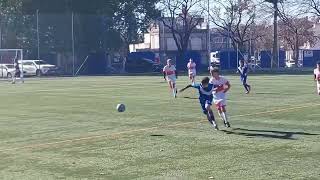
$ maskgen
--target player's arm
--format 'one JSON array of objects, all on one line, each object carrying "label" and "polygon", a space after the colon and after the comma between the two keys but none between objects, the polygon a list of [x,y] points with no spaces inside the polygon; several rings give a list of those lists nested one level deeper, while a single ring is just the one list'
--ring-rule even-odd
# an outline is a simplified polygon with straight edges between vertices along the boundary
[{"label": "player's arm", "polygon": [[166,81],[166,73],[167,72],[163,71],[163,77]]},{"label": "player's arm", "polygon": [[222,92],[226,93],[230,90],[231,86],[230,82],[228,80],[225,85],[228,87]]},{"label": "player's arm", "polygon": [[178,72],[179,71],[175,70],[176,79],[178,79]]},{"label": "player's arm", "polygon": [[180,92],[182,92],[189,88],[194,87],[191,85],[189,85],[179,91]]},{"label": "player's arm", "polygon": [[314,76],[314,81],[317,81],[317,77],[315,73]]}]

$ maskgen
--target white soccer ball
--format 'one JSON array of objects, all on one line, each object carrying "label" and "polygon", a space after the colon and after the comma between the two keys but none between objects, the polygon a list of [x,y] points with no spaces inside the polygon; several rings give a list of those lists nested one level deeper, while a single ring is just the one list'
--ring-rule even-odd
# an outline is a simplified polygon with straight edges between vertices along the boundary
[{"label": "white soccer ball", "polygon": [[117,107],[117,111],[120,112],[124,112],[126,108],[124,104],[118,104]]}]

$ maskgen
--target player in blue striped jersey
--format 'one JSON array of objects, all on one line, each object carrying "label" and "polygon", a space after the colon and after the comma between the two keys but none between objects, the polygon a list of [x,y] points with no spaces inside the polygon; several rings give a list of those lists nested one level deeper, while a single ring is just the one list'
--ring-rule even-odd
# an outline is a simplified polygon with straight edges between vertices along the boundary
[{"label": "player in blue striped jersey", "polygon": [[206,115],[209,122],[215,130],[218,130],[218,126],[217,126],[213,112],[211,106],[212,106],[213,96],[212,92],[215,91],[213,84],[209,83],[210,79],[207,77],[206,77],[202,79],[201,84],[193,83],[192,85],[188,85],[188,86],[180,90],[180,92],[182,92],[191,87],[198,89],[199,95],[199,101],[204,114]]},{"label": "player in blue striped jersey", "polygon": [[240,60],[239,62],[239,66],[237,72],[238,73],[240,74],[240,77],[242,84],[244,87],[246,91],[246,94],[249,94],[251,90],[251,86],[247,83],[248,71],[249,70],[248,66],[245,62],[244,60]]}]

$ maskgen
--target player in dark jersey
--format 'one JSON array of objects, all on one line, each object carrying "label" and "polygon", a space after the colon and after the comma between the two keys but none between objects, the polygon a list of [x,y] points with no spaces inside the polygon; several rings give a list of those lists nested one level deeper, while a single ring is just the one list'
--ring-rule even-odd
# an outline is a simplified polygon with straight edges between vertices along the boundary
[{"label": "player in dark jersey", "polygon": [[16,80],[16,79],[21,77],[21,73],[18,61],[19,60],[15,60],[15,71],[12,83],[15,84]]},{"label": "player in dark jersey", "polygon": [[248,73],[248,66],[245,62],[244,60],[240,60],[239,62],[239,66],[237,72],[238,73],[240,73],[240,79],[246,91],[246,94],[249,94],[251,90],[251,86],[247,83]]},{"label": "player in dark jersey", "polygon": [[188,85],[188,86],[180,90],[180,92],[182,92],[191,87],[198,89],[199,95],[199,101],[204,114],[207,115],[207,118],[209,122],[215,130],[218,130],[218,126],[217,126],[213,112],[211,106],[212,106],[213,96],[212,92],[215,90],[213,84],[209,83],[210,79],[207,77],[206,77],[202,79],[201,84],[193,83],[192,85]]}]

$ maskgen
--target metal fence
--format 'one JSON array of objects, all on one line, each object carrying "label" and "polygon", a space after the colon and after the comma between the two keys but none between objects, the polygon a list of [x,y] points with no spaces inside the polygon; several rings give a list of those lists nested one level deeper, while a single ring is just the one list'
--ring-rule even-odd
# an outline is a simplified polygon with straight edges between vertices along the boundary
[{"label": "metal fence", "polygon": [[96,68],[103,66],[104,71],[112,63],[111,59],[121,53],[122,49],[122,45],[120,35],[110,26],[111,19],[102,15],[76,14],[72,13],[56,14],[44,14],[38,11],[33,14],[25,15],[12,14],[1,17],[0,28],[0,49],[23,49],[24,53],[24,59],[41,59],[55,65],[59,66],[64,74],[75,75],[77,72],[82,73],[89,73],[91,67],[89,63],[84,63],[84,61],[89,59],[90,53],[96,56],[90,60],[98,62],[93,64],[97,64]]}]

